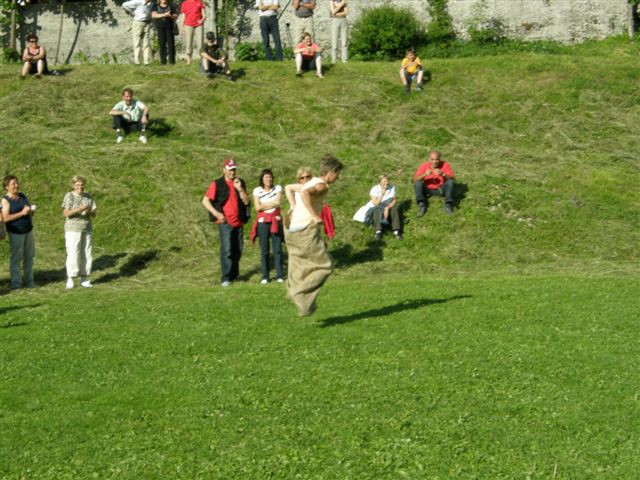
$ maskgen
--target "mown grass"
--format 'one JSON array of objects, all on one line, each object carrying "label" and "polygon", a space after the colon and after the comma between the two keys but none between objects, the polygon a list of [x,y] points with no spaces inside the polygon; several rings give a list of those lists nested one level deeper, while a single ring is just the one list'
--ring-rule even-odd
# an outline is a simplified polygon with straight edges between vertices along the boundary
[{"label": "mown grass", "polygon": [[[640,93],[637,43],[615,39],[554,54],[511,53],[500,56],[426,60],[434,76],[424,93],[406,98],[397,80],[398,63],[352,63],[331,68],[325,80],[294,78],[292,64],[237,63],[238,82],[207,81],[189,67],[72,66],[63,77],[20,82],[17,66],[0,65],[0,172],[19,175],[23,190],[38,207],[36,277],[41,289],[8,293],[7,242],[0,242],[0,337],[0,432],[0,477],[13,478],[634,478],[638,468],[638,306]],[[330,247],[337,269],[321,294],[318,313],[311,319],[298,320],[280,285],[258,286],[258,250],[247,246],[240,269],[249,281],[225,290],[218,288],[217,234],[199,204],[208,183],[220,175],[222,158],[233,153],[252,188],[262,167],[272,167],[279,183],[291,182],[299,164],[315,164],[326,152],[337,154],[348,167],[330,194],[339,234]],[[94,289],[64,291],[64,241],[60,204],[72,174],[84,174],[96,199]],[[431,148],[440,148],[455,169],[464,195],[453,218],[442,214],[436,201],[425,218],[415,219],[409,178]],[[391,173],[408,210],[404,242],[372,242],[372,232],[349,220],[381,172]],[[126,84],[153,107],[150,143],[144,147],[133,137],[116,146],[107,113]]]},{"label": "mown grass", "polygon": [[0,419],[3,478],[530,478],[633,479],[638,469],[638,315],[640,284],[634,279],[566,277],[433,280],[420,276],[389,276],[377,282],[332,280],[321,294],[318,314],[312,319],[298,320],[280,285],[232,287],[232,291],[204,288],[132,291],[100,289],[58,295],[27,292],[9,298],[8,308],[0,309],[2,380]]},{"label": "mown grass", "polygon": [[[392,270],[540,272],[637,272],[640,127],[638,43],[618,40],[603,47],[585,46],[585,52],[560,55],[518,54],[462,59],[425,59],[435,76],[423,94],[406,98],[398,84],[396,63],[353,63],[332,68],[323,82],[312,76],[296,79],[289,64],[246,63],[233,66],[242,76],[233,84],[218,80],[209,82],[189,67],[75,66],[64,76],[20,83],[15,66],[0,66],[2,129],[2,171],[19,175],[25,191],[41,208],[36,220],[40,268],[60,268],[64,261],[62,222],[59,204],[72,174],[85,174],[101,208],[96,224],[96,248],[103,254],[156,252],[153,275],[178,275],[182,281],[201,282],[203,266],[215,271],[216,236],[199,202],[209,182],[220,174],[220,161],[233,153],[252,189],[261,168],[272,167],[279,182],[290,183],[299,164],[315,164],[328,151],[343,159],[347,167],[330,200],[337,213],[338,236],[334,247],[341,251],[362,252],[365,259],[385,258],[377,267]],[[409,210],[405,244],[370,247],[371,232],[350,221],[351,214],[366,200],[369,189],[383,171],[391,174]],[[409,178],[431,148],[441,149],[456,171],[464,196],[453,219],[441,216],[437,201],[425,220],[415,221]],[[148,147],[131,138],[116,146],[107,113],[126,84],[151,105],[155,122]],[[345,261],[343,267],[366,274],[371,265]],[[257,253],[249,248],[246,265],[258,265]]]}]

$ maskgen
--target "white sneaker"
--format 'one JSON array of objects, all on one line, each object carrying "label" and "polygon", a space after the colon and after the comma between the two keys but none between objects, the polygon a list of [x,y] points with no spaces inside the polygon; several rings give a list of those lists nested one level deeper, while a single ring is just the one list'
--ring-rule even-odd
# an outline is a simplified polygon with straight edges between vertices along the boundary
[{"label": "white sneaker", "polygon": [[80,285],[85,288],[92,288],[93,286],[90,281],[89,279],[85,279],[80,282]]},{"label": "white sneaker", "polygon": [[68,278],[67,282],[66,283],[66,289],[73,289],[74,287],[74,282],[73,278]]},{"label": "white sneaker", "polygon": [[119,135],[117,138],[116,142],[117,144],[121,144],[123,142],[124,138],[123,136]]},{"label": "white sneaker", "polygon": [[277,278],[276,282],[277,281],[279,283],[283,283],[284,281],[284,279],[282,278]]},{"label": "white sneaker", "polygon": [[265,285],[269,283],[269,280],[267,279],[262,279],[260,283],[260,284]]},{"label": "white sneaker", "polygon": [[141,143],[146,144],[148,143],[148,141],[145,135],[140,135],[139,139]]},{"label": "white sneaker", "polygon": [[231,284],[232,283],[228,281],[224,281],[221,283],[221,287],[226,288],[230,286]]}]

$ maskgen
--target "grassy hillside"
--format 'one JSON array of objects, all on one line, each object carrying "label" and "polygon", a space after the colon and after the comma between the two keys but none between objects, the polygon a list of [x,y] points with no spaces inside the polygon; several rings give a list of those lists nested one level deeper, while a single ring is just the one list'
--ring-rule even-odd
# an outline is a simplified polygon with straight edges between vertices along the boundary
[{"label": "grassy hillside", "polygon": [[[423,93],[406,98],[397,79],[397,63],[352,63],[331,68],[323,81],[311,75],[296,79],[292,64],[240,63],[233,65],[240,78],[234,83],[203,78],[194,66],[136,68],[132,66],[73,65],[64,76],[20,82],[17,65],[0,65],[2,135],[0,172],[19,175],[23,189],[40,208],[36,220],[39,278],[59,278],[64,262],[63,225],[60,204],[72,174],[83,174],[101,209],[95,224],[98,265],[113,277],[133,271],[139,281],[173,278],[184,284],[217,277],[217,235],[199,202],[209,182],[220,175],[222,158],[232,153],[240,164],[240,173],[253,189],[260,168],[271,167],[280,183],[290,183],[299,164],[316,165],[323,153],[334,153],[346,163],[346,171],[332,193],[331,202],[336,211],[338,235],[332,246],[342,275],[414,270],[434,273],[535,272],[636,273],[639,245],[640,75],[639,44],[618,40],[554,55],[524,54],[427,61],[434,77]],[[381,173],[391,174],[409,208],[404,243],[371,244],[372,232],[349,220]],[[416,220],[409,178],[431,148],[439,148],[455,170],[464,196],[453,218],[443,216],[437,200],[425,218]],[[133,136],[117,146],[107,113],[120,96],[122,86],[133,86],[137,96],[150,104],[153,123],[149,145],[143,146]],[[257,249],[248,248],[242,270],[255,272],[258,265]],[[0,253],[6,259],[7,245],[1,244]]]}]

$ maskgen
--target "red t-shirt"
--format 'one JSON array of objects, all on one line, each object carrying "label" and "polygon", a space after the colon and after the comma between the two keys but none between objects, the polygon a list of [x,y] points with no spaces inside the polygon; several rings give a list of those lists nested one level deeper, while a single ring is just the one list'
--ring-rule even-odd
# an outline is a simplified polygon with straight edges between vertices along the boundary
[{"label": "red t-shirt", "polygon": [[[443,177],[434,172],[423,179],[425,186],[429,189],[438,189],[444,184],[445,180]],[[450,165],[446,162],[442,162],[439,168],[443,174],[444,174],[448,177],[454,177],[454,174]],[[419,167],[414,176],[415,178],[424,174],[428,170],[432,169],[431,162],[425,162]]]},{"label": "red t-shirt", "polygon": [[[312,59],[315,57],[317,51],[320,47],[316,44],[312,43],[311,47],[313,51],[314,52],[310,54],[306,53],[306,51],[302,53],[303,58]],[[305,49],[309,47],[306,43],[302,42],[298,44],[297,49]]]},{"label": "red t-shirt", "polygon": [[184,26],[196,27],[200,26],[203,16],[202,12],[205,8],[203,3],[199,0],[185,0],[181,6],[181,12],[184,16]]},{"label": "red t-shirt", "polygon": [[[232,180],[228,180],[224,179],[229,189],[229,196],[222,208],[222,212],[228,224],[233,227],[239,227],[243,225],[239,220],[238,201],[238,194],[236,189]],[[214,180],[210,185],[205,195],[212,203],[214,201],[216,193],[216,184]],[[217,220],[216,223],[220,223]]]}]

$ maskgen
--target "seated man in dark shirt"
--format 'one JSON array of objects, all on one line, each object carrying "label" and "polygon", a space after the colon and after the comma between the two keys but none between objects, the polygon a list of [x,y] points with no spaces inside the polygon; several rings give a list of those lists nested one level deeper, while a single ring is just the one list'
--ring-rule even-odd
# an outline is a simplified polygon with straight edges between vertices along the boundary
[{"label": "seated man in dark shirt", "polygon": [[233,81],[226,56],[225,52],[221,49],[218,46],[213,32],[207,32],[205,36],[205,44],[201,53],[201,72],[206,74],[207,78],[212,78],[217,73],[224,73],[224,74],[228,80]]}]

